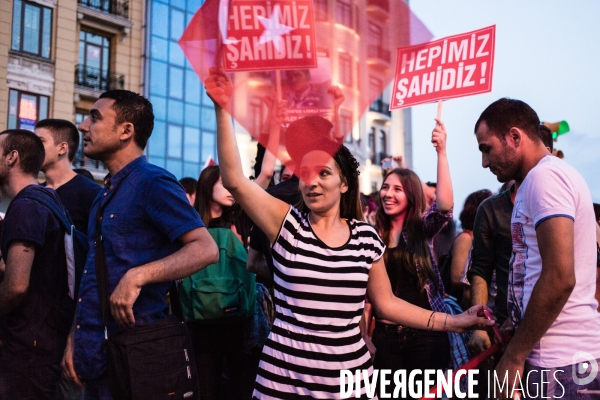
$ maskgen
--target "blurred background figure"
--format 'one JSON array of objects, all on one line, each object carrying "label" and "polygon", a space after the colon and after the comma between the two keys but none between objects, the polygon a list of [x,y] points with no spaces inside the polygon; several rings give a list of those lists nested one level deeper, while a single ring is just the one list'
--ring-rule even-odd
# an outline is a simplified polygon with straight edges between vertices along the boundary
[{"label": "blurred background figure", "polygon": [[196,194],[197,180],[193,178],[189,177],[185,177],[181,179],[180,178],[179,182],[183,187],[186,193],[186,196],[191,205],[194,206],[196,197]]},{"label": "blurred background figure", "polygon": [[478,207],[484,200],[492,196],[492,192],[487,189],[483,189],[470,194],[465,201],[463,209],[460,214],[459,219],[461,223],[462,232],[456,236],[451,249],[451,287],[446,289],[447,293],[457,298],[458,303],[465,309],[469,307],[470,301],[470,285],[467,279],[467,275],[471,262],[471,256],[473,241],[473,231],[475,218]]}]

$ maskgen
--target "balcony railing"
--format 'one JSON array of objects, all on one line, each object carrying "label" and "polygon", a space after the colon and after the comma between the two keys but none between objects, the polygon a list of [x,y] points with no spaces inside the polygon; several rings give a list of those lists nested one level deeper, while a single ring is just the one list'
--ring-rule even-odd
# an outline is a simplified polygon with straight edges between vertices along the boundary
[{"label": "balcony railing", "polygon": [[367,6],[376,6],[383,10],[387,12],[389,12],[389,0],[367,0]]},{"label": "balcony railing", "polygon": [[390,157],[390,156],[383,152],[380,152],[376,153],[372,153],[370,154],[370,158],[372,163],[379,166],[381,165],[381,161],[385,158]]},{"label": "balcony railing", "polygon": [[124,89],[124,74],[118,74],[78,64],[75,69],[75,85],[97,91],[103,91],[117,89]]},{"label": "balcony railing", "polygon": [[129,0],[78,0],[79,4],[99,11],[126,18],[128,18],[129,10]]},{"label": "balcony railing", "polygon": [[368,57],[372,58],[376,58],[380,60],[382,60],[388,63],[390,63],[391,57],[391,51],[381,46],[369,45],[368,48]]},{"label": "balcony railing", "polygon": [[369,111],[372,111],[380,113],[388,116],[391,117],[391,112],[389,109],[389,103],[384,102],[382,99],[377,99],[369,106]]}]

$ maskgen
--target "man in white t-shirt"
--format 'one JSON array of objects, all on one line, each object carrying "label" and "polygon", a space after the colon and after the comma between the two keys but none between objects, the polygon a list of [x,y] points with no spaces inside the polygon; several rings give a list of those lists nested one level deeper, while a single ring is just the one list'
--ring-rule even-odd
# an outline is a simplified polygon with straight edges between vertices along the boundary
[{"label": "man in white t-shirt", "polygon": [[551,155],[542,142],[539,133],[539,118],[533,109],[523,102],[505,98],[492,103],[481,115],[475,126],[475,130],[484,168],[489,168],[502,183],[514,178],[518,186],[511,222],[513,253],[510,264],[508,299],[509,321],[515,326],[515,333],[496,369],[500,383],[508,372],[508,384],[503,388],[502,398],[512,398],[514,382],[521,383],[521,397],[576,399],[579,393],[600,396],[600,378],[598,374],[598,363],[600,356],[600,315],[596,311],[598,304],[595,298],[596,266],[595,224],[591,195],[586,182],[576,170],[560,159]]}]

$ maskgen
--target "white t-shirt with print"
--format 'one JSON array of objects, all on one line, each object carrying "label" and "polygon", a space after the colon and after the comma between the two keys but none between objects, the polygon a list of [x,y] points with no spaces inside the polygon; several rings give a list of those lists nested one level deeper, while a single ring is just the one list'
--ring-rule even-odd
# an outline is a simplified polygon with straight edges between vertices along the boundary
[{"label": "white t-shirt with print", "polygon": [[596,311],[598,304],[594,297],[596,285],[596,258],[595,219],[590,191],[582,176],[572,167],[557,157],[549,155],[541,160],[527,175],[517,192],[511,222],[513,253],[510,265],[508,300],[509,315],[517,328],[522,319],[534,287],[542,272],[542,264],[535,229],[544,220],[555,217],[566,217],[574,220],[574,249],[576,284],[567,302],[558,317],[529,355],[527,361],[533,365],[543,367],[559,367],[571,365],[575,352],[584,351],[596,358],[600,358],[600,314]]}]

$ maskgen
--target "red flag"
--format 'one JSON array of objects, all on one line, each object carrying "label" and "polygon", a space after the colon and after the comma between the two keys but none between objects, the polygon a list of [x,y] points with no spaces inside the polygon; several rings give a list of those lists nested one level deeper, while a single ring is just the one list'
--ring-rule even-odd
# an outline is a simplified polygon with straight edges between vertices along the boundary
[{"label": "red flag", "polygon": [[[393,79],[396,48],[429,41],[433,36],[410,10],[404,1],[374,0],[312,0],[312,8],[302,9],[310,0],[207,0],[190,22],[179,41],[185,55],[202,81],[206,80],[210,66],[223,66],[229,71],[236,70],[228,64],[228,55],[239,63],[243,44],[245,68],[249,70],[256,58],[261,58],[263,70],[229,73],[235,90],[229,110],[237,122],[269,150],[266,121],[268,114],[267,105],[276,85],[275,73],[271,69],[283,68],[275,58],[275,43],[279,41],[280,51],[285,46],[286,58],[295,60],[294,69],[282,72],[282,98],[288,102],[288,123],[302,116],[319,115],[331,118],[334,114],[323,110],[330,109],[337,100],[332,97],[331,85],[338,85],[345,98],[339,109],[337,121],[341,136],[347,135],[372,103]],[[293,140],[295,146],[306,146],[304,154],[317,146],[304,140]],[[307,55],[319,59],[316,68],[306,68]],[[246,28],[247,38],[242,40],[242,20]],[[260,44],[262,36],[267,36],[267,40]],[[309,32],[314,29],[314,40]],[[285,138],[283,134],[280,141],[283,145]],[[269,59],[268,47],[272,51]]]}]

